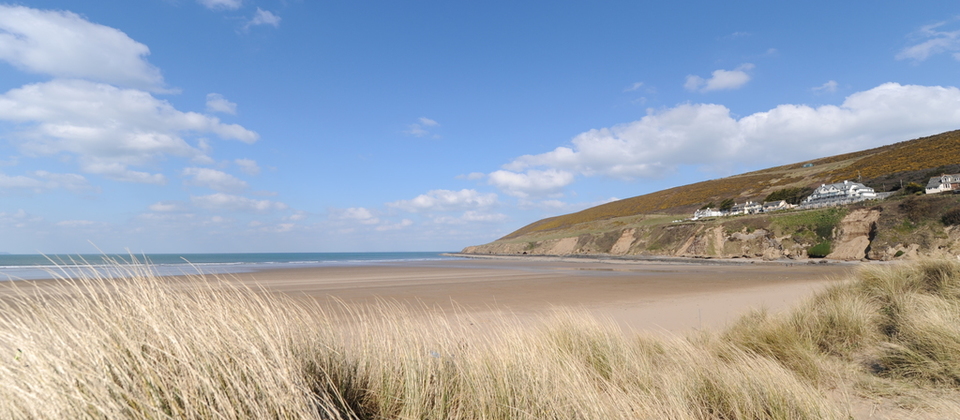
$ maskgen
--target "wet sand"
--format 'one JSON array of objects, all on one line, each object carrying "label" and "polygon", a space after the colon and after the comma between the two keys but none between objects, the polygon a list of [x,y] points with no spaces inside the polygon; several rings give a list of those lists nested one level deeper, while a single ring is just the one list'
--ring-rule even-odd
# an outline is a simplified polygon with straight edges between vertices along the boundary
[{"label": "wet sand", "polygon": [[[534,317],[558,308],[583,309],[599,317],[612,319],[627,330],[684,332],[702,328],[719,328],[753,308],[766,308],[772,311],[784,310],[832,282],[849,277],[856,265],[828,264],[787,266],[772,264],[720,264],[577,261],[538,258],[534,259],[475,259],[387,263],[359,266],[343,266],[265,270],[224,276],[232,281],[301,299],[319,300],[325,304],[334,300],[363,305],[383,300],[469,315],[479,321],[507,312],[523,318]],[[50,287],[51,281],[18,281],[19,287]]]}]

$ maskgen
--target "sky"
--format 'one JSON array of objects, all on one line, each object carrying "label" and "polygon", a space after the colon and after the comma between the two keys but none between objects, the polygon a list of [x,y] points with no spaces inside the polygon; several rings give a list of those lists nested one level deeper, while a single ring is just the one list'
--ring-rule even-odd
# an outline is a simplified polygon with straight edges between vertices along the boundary
[{"label": "sky", "polygon": [[0,4],[0,253],[92,253],[453,251],[494,240],[536,220],[681,185],[960,129],[960,7],[945,1],[671,2],[621,1],[592,2],[540,1],[113,0],[90,2],[41,0]]}]

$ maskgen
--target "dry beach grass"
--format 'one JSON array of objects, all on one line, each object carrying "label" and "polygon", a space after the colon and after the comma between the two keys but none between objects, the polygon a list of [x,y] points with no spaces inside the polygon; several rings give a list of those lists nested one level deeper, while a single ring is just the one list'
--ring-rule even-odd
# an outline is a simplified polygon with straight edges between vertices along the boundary
[{"label": "dry beach grass", "polygon": [[531,325],[506,314],[478,329],[468,313],[447,313],[384,301],[375,305],[328,305],[249,288],[222,279],[197,277],[176,283],[154,276],[146,266],[133,266],[123,280],[95,278],[59,282],[57,286],[13,292],[0,302],[0,418],[198,418],[445,419],[578,419],[655,418],[694,419],[947,418],[960,417],[960,263],[932,260],[904,265],[861,268],[852,281],[839,283],[790,311],[779,314],[751,313],[723,331],[694,333],[686,337],[624,333],[611,323],[575,310],[562,310]]}]

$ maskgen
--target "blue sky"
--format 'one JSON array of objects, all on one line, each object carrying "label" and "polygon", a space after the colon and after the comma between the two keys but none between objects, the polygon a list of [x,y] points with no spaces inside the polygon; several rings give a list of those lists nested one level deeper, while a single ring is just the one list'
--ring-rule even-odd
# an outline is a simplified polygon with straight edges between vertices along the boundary
[{"label": "blue sky", "polygon": [[516,2],[224,0],[106,0],[0,3],[0,253],[141,252],[447,251],[490,241],[538,219],[675,186],[766,167],[877,146],[960,128],[960,10],[949,2],[601,2]]}]

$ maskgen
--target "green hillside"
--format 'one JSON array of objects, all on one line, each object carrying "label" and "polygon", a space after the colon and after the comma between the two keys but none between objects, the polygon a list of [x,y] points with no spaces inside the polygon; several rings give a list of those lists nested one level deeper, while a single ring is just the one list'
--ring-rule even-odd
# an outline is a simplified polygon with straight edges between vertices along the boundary
[{"label": "green hillside", "polygon": [[689,215],[695,210],[709,203],[719,203],[728,198],[740,203],[748,200],[761,201],[771,193],[788,188],[812,188],[824,183],[858,179],[879,191],[890,191],[912,182],[924,184],[928,178],[945,172],[952,173],[960,172],[960,130],[957,130],[862,151],[821,158],[673,188],[605,204],[574,213],[545,219],[530,224],[506,236],[500,240],[516,239],[531,234],[545,234],[552,231],[578,230],[577,225],[592,224],[609,219],[652,214]]}]

